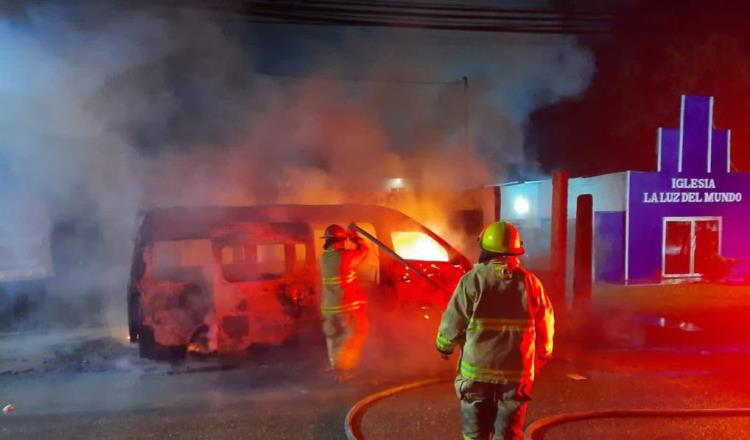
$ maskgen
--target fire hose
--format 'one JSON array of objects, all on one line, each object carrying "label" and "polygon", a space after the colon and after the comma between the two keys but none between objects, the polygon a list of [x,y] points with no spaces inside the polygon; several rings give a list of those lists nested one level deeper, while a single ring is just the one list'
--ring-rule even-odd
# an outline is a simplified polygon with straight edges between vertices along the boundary
[{"label": "fire hose", "polygon": [[527,426],[525,437],[530,440],[542,440],[547,432],[556,426],[583,420],[611,418],[660,418],[677,417],[681,418],[692,417],[725,417],[750,416],[750,408],[707,408],[703,409],[632,409],[604,410],[561,414],[540,419]]},{"label": "fire hose", "polygon": [[408,269],[427,282],[436,289],[450,296],[452,294],[446,288],[440,285],[421,271],[416,268],[404,259],[393,250],[378,239],[354,223],[351,223],[348,227],[366,238]]},{"label": "fire hose", "polygon": [[[616,418],[705,417],[727,417],[750,416],[750,408],[709,408],[707,409],[634,409],[604,410],[561,414],[540,419],[533,422],[526,429],[525,438],[531,440],[542,440],[547,432],[559,425],[585,420],[595,419]],[[380,400],[393,395],[410,390],[440,383],[452,381],[452,378],[438,378],[419,381],[396,386],[370,395],[355,403],[347,414],[344,425],[346,438],[350,440],[366,440],[360,426],[365,410]],[[356,231],[421,278],[440,291],[448,293],[445,289],[405,260],[389,247],[357,225],[353,223],[348,227]]]},{"label": "fire hose", "polygon": [[[376,402],[386,397],[405,391],[412,389],[439,383],[452,381],[452,378],[437,378],[414,382],[390,388],[380,392],[369,395],[356,403],[346,415],[344,426],[345,430],[345,434],[348,440],[360,440],[364,439],[360,426],[362,416],[365,410]],[[375,237],[354,223],[351,223],[348,227],[363,236],[401,264],[406,268],[424,280],[436,289],[446,294],[452,295],[447,289],[436,282],[404,259],[393,250]]]},{"label": "fire hose", "polygon": [[346,415],[344,427],[347,440],[363,440],[365,439],[360,426],[362,417],[365,410],[376,402],[382,399],[404,391],[440,383],[453,381],[453,378],[437,378],[409,383],[393,387],[367,396],[356,403]]},{"label": "fire hose", "polygon": [[[708,408],[706,409],[614,409],[561,414],[536,420],[527,427],[525,433],[525,438],[529,440],[543,440],[546,433],[556,426],[584,420],[612,418],[656,418],[677,417],[681,418],[692,417],[750,417],[750,408]],[[366,440],[360,425],[365,411],[378,401],[390,396],[406,391],[445,382],[451,382],[453,378],[438,378],[409,383],[397,386],[369,395],[354,404],[347,414],[345,420],[345,433],[347,440]]]}]

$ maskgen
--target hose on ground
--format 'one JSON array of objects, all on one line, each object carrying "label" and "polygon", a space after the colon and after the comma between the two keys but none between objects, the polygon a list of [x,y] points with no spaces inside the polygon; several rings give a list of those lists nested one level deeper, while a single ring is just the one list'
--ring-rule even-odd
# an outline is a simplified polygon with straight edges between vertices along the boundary
[{"label": "hose on ground", "polygon": [[[547,432],[556,426],[583,420],[610,418],[641,418],[680,417],[727,417],[750,416],[750,408],[709,408],[705,409],[616,409],[568,413],[551,416],[536,420],[527,427],[525,437],[529,440],[542,440]],[[435,378],[396,386],[367,396],[356,403],[346,415],[344,427],[347,440],[366,440],[361,430],[361,422],[364,411],[378,401],[395,394],[413,389],[450,381],[454,378]]]},{"label": "hose on ground", "polygon": [[380,392],[369,395],[357,402],[350,410],[347,414],[345,420],[345,433],[348,440],[364,440],[364,436],[361,431],[360,423],[364,410],[379,400],[398,393],[412,389],[426,386],[444,382],[449,382],[453,380],[452,378],[438,378],[436,379],[431,379],[409,383],[393,387]]},{"label": "hose on ground", "polygon": [[610,418],[653,418],[676,417],[727,417],[750,416],[750,408],[709,408],[705,409],[615,409],[561,414],[540,419],[533,422],[526,428],[526,438],[530,440],[542,440],[547,432],[556,426],[583,420]]}]

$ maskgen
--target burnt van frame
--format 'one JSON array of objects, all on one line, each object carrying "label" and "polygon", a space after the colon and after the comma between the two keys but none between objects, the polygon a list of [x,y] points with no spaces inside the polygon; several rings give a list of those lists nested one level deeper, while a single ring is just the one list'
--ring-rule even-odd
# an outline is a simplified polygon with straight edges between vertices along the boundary
[{"label": "burnt van frame", "polygon": [[[449,262],[418,261],[417,268],[431,277],[449,276],[443,282],[446,291],[452,291],[459,276],[469,270],[471,265],[465,257],[442,238],[415,220],[396,210],[380,206],[347,204],[343,205],[275,205],[232,207],[179,207],[154,209],[143,213],[135,241],[127,296],[130,343],[139,343],[141,356],[151,358],[170,358],[183,356],[186,349],[185,344],[165,346],[154,337],[154,329],[144,324],[144,308],[139,283],[145,272],[144,249],[158,241],[200,240],[211,238],[217,227],[248,224],[309,224],[309,235],[308,246],[315,246],[318,242],[314,234],[332,222],[346,225],[351,223],[371,225],[378,239],[385,245],[393,249],[391,233],[399,230],[424,232],[445,249],[449,257]],[[379,274],[372,293],[374,299],[387,307],[416,307],[423,304],[442,305],[448,300],[445,294],[416,279],[410,279],[406,268],[383,251],[378,254]],[[319,262],[308,255],[306,259],[308,266],[302,271],[301,282],[313,297],[314,313],[302,325],[309,326],[318,322],[319,282]],[[238,351],[248,348],[248,340],[223,341],[220,351]]]}]

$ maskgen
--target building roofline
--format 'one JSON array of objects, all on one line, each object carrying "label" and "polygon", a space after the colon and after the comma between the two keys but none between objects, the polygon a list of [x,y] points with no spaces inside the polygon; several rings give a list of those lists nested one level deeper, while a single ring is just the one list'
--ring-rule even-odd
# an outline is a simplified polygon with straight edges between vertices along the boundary
[{"label": "building roofline", "polygon": [[[486,187],[497,187],[512,186],[524,184],[530,184],[541,183],[546,182],[551,180],[551,177],[548,177],[544,179],[529,180],[525,181],[515,181],[493,184],[486,185]],[[635,170],[624,170],[615,172],[600,174],[588,175],[572,177],[568,178],[571,180],[578,179],[583,179],[600,177],[617,175],[620,174],[624,174],[629,172],[633,172]]]}]

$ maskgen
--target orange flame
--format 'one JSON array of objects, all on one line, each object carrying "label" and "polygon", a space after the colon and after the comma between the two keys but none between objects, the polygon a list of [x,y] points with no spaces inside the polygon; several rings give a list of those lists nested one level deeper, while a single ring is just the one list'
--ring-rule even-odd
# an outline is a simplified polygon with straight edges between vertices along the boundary
[{"label": "orange flame", "polygon": [[449,261],[449,257],[445,249],[432,238],[423,232],[415,231],[406,231],[402,232],[394,232],[392,235],[394,250],[403,258],[407,260],[430,261],[445,262]]}]

